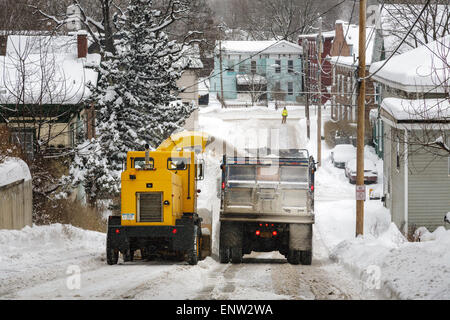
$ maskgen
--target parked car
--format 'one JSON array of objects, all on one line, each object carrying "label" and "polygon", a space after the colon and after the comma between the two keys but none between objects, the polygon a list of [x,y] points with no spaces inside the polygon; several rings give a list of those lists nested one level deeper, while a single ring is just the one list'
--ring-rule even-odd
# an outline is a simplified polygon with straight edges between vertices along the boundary
[{"label": "parked car", "polygon": [[341,168],[345,168],[345,165],[348,160],[350,160],[356,156],[356,149],[353,145],[349,144],[339,144],[335,146],[335,147],[331,152],[331,160],[335,167]]},{"label": "parked car", "polygon": [[[372,160],[365,158],[364,161],[364,183],[376,183],[378,180],[378,174],[377,170],[376,165]],[[356,169],[357,165],[356,161],[356,157],[346,162],[345,167],[345,174],[347,178],[348,178],[350,183],[355,184],[356,182],[356,175],[357,177]]]}]

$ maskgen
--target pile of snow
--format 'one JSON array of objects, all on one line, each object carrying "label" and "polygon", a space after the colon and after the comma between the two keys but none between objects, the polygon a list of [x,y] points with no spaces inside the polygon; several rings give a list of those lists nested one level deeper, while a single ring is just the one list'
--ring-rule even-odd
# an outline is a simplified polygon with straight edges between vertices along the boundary
[{"label": "pile of snow", "polygon": [[[355,186],[349,184],[344,175],[344,170],[333,167],[329,158],[329,150],[325,147],[323,151],[322,167],[317,171],[316,182],[316,198],[315,211],[316,215],[315,232],[319,234],[329,252],[330,258],[352,270],[360,279],[363,290],[380,289],[375,291],[385,297],[404,299],[450,299],[450,231],[440,227],[431,233],[425,228],[418,228],[416,235],[417,242],[408,242],[391,220],[390,211],[378,200],[371,200],[367,197],[364,214],[364,236],[355,237],[356,229],[356,213]],[[375,161],[379,174],[378,184],[367,186],[367,189],[379,190],[382,186],[383,161],[377,157],[372,147],[365,146],[365,157]]]},{"label": "pile of snow", "polygon": [[27,164],[22,160],[18,158],[8,158],[2,163],[0,163],[0,187],[22,180],[26,181],[31,180],[31,176],[30,171]]},{"label": "pile of snow", "polygon": [[104,263],[105,249],[105,234],[97,232],[84,230],[70,225],[52,224],[53,225],[26,227],[20,230],[0,230],[0,295],[4,295],[22,287],[28,287],[35,283],[44,282],[65,275],[69,266],[76,265],[85,270]]}]

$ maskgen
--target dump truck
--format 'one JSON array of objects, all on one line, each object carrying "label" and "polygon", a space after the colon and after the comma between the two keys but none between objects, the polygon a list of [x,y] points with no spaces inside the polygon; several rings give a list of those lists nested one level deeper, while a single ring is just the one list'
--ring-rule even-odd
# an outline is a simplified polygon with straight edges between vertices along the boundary
[{"label": "dump truck", "polygon": [[173,135],[162,143],[155,151],[150,151],[147,144],[145,151],[128,151],[125,168],[121,175],[121,216],[110,216],[108,220],[106,248],[107,263],[110,265],[117,264],[120,252],[125,262],[133,260],[135,251],[140,250],[141,257],[145,259],[157,255],[169,255],[185,260],[193,266],[202,258],[206,237],[202,233],[202,220],[197,211],[197,181],[203,179],[204,173],[204,165],[200,155],[211,140],[206,134],[194,132],[184,132]]},{"label": "dump truck", "polygon": [[222,173],[220,199],[219,259],[221,263],[242,263],[243,255],[253,252],[263,252],[278,251],[287,258],[288,262],[292,264],[311,264],[312,258],[312,242],[314,218],[314,176],[316,168],[314,160],[307,150],[299,149],[280,150],[279,156],[253,156],[241,157],[224,155],[221,164]]}]

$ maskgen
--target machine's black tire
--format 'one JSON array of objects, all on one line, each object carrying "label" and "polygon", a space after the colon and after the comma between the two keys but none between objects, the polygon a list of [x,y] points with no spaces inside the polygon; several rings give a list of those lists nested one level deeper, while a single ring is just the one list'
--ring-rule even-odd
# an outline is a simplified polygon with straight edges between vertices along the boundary
[{"label": "machine's black tire", "polygon": [[117,264],[119,256],[119,252],[118,250],[111,247],[109,239],[107,239],[106,248],[106,257],[107,263],[108,265],[112,265]]},{"label": "machine's black tire", "polygon": [[220,246],[219,251],[219,259],[220,263],[226,264],[227,263],[230,261],[230,250],[226,247]]},{"label": "machine's black tire", "polygon": [[200,240],[198,228],[197,226],[194,226],[194,240],[191,247],[188,252],[188,263],[191,265],[195,265],[198,263],[200,252],[200,246],[199,248]]},{"label": "machine's black tire", "polygon": [[302,265],[311,265],[312,261],[312,251],[310,250],[306,251],[301,251],[300,257],[300,261]]},{"label": "machine's black tire", "polygon": [[108,247],[107,245],[106,255],[107,263],[108,265],[112,265],[117,264],[118,260],[119,254],[118,250],[113,249]]},{"label": "machine's black tire", "polygon": [[301,256],[301,251],[297,250],[289,250],[287,258],[288,262],[293,265],[297,265],[300,264]]},{"label": "machine's black tire", "polygon": [[232,247],[230,251],[231,251],[231,262],[234,264],[238,264],[242,262],[242,256],[243,258],[242,249],[241,247]]}]

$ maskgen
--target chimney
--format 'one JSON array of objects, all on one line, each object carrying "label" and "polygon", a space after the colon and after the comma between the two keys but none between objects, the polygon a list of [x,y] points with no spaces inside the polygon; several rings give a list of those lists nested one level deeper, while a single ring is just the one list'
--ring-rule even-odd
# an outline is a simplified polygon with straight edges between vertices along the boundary
[{"label": "chimney", "polygon": [[335,38],[341,38],[341,40],[344,36],[343,27],[344,22],[341,20],[337,20],[335,24]]},{"label": "chimney", "polygon": [[86,58],[88,50],[87,33],[86,31],[82,30],[81,30],[77,32],[77,44],[78,58]]},{"label": "chimney", "polygon": [[0,56],[6,56],[6,52],[7,40],[8,36],[5,34],[1,35],[0,36]]}]

